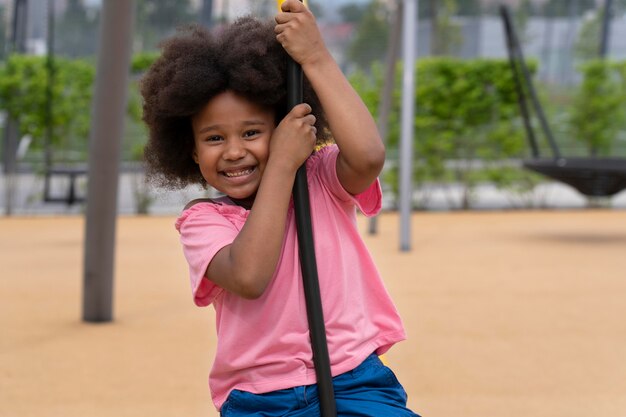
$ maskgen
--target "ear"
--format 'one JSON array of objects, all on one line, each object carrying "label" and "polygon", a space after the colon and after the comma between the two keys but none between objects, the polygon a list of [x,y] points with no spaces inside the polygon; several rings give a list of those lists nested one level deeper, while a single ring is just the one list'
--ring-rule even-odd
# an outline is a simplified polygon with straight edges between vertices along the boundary
[{"label": "ear", "polygon": [[197,151],[194,146],[194,149],[192,153],[192,157],[195,163],[198,164],[199,164],[198,156]]}]

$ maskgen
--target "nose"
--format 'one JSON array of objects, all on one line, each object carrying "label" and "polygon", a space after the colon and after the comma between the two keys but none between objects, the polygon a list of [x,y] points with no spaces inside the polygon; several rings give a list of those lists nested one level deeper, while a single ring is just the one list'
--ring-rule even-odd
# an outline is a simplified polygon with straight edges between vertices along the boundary
[{"label": "nose", "polygon": [[225,145],[225,149],[223,155],[224,159],[229,160],[237,160],[242,158],[246,155],[246,150],[244,142],[239,138],[227,138]]}]

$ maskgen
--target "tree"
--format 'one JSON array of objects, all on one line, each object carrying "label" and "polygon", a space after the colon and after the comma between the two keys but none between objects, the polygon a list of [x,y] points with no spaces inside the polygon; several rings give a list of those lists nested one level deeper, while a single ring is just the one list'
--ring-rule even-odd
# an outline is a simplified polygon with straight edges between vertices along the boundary
[{"label": "tree", "polygon": [[[17,122],[21,134],[33,136],[35,148],[42,148],[48,121],[46,101],[47,74],[46,57],[11,54],[0,70],[0,109],[7,112],[8,116]],[[52,143],[63,148],[84,149],[90,126],[90,107],[93,81],[95,72],[93,66],[84,60],[68,60],[57,57],[54,61],[56,80],[52,92],[52,125],[54,126],[51,139]]]},{"label": "tree", "polygon": [[584,144],[589,154],[593,156],[609,156],[617,142],[618,133],[624,127],[625,113],[623,109],[626,102],[626,66],[625,62],[617,63],[610,63],[601,59],[594,59],[580,66],[583,78],[580,88],[575,97],[570,118],[570,124],[572,132],[577,141]]}]

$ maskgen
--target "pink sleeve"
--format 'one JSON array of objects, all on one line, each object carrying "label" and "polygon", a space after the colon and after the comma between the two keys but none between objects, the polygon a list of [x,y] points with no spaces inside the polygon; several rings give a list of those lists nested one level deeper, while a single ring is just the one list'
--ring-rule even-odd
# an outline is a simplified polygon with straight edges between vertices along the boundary
[{"label": "pink sleeve", "polygon": [[378,178],[362,193],[355,195],[351,194],[343,188],[337,176],[336,166],[339,149],[336,145],[331,145],[323,148],[310,157],[307,163],[307,169],[313,171],[319,176],[326,187],[340,200],[346,202],[353,202],[363,214],[369,217],[377,214],[380,210],[382,206],[382,191]]},{"label": "pink sleeve", "polygon": [[189,276],[195,304],[199,306],[209,306],[224,290],[204,276],[210,262],[220,249],[232,243],[239,232],[232,223],[220,214],[211,206],[207,204],[197,204],[184,211],[175,224],[180,233],[180,239],[189,268]]}]

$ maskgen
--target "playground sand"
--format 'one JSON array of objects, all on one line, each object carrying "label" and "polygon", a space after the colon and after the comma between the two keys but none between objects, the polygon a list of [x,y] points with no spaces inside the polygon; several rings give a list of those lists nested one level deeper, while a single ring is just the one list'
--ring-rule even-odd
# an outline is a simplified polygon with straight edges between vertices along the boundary
[{"label": "playground sand", "polygon": [[[423,416],[468,417],[488,416],[525,417],[626,417],[626,211],[597,211],[430,213],[415,213],[412,218],[412,252],[398,251],[399,220],[395,212],[380,216],[378,236],[364,236],[405,322],[409,339],[389,351],[386,359],[408,391],[410,406]],[[0,417],[179,417],[217,416],[207,390],[207,376],[215,346],[212,308],[201,309],[192,305],[185,263],[171,217],[120,217],[117,229],[114,322],[106,324],[85,324],[80,319],[84,220],[79,217],[0,218]],[[365,232],[368,221],[361,217],[358,226]]]}]

